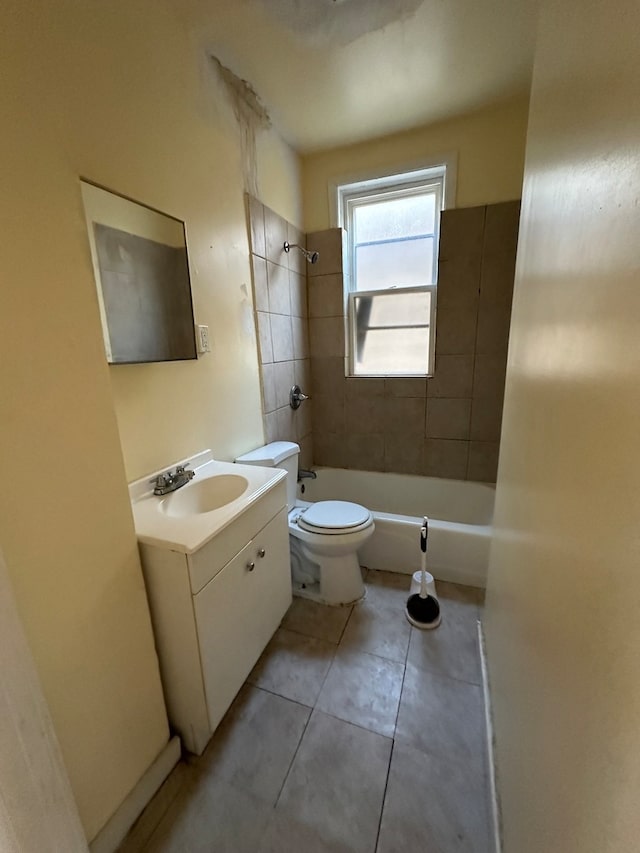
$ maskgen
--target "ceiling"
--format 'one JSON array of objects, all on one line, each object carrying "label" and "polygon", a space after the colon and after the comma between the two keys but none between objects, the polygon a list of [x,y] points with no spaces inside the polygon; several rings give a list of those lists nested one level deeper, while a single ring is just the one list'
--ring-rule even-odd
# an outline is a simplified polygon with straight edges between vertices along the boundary
[{"label": "ceiling", "polygon": [[536,0],[233,0],[191,0],[192,26],[204,49],[251,86],[285,140],[302,153],[344,145],[442,120],[526,93],[529,89],[535,36]]}]

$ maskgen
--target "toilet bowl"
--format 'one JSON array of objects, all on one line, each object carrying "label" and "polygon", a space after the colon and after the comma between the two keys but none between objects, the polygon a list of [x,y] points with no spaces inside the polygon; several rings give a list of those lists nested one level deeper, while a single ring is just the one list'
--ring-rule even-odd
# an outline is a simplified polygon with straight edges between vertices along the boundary
[{"label": "toilet bowl", "polygon": [[369,539],[375,529],[372,513],[361,505],[344,501],[323,501],[312,504],[296,500],[299,445],[292,442],[274,442],[235,459],[238,463],[284,468],[287,472],[288,515],[293,594],[332,605],[350,604],[363,597],[365,589],[356,551]]}]

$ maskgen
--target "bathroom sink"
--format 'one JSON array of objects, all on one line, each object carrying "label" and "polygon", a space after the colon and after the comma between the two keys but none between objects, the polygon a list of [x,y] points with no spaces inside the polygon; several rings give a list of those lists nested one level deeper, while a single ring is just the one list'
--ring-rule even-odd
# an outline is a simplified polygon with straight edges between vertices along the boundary
[{"label": "bathroom sink", "polygon": [[248,479],[241,475],[231,474],[219,474],[195,481],[172,493],[162,501],[160,508],[163,513],[176,518],[212,512],[225,506],[240,497],[246,490],[249,484]]},{"label": "bathroom sink", "polygon": [[[285,470],[238,464],[215,460],[211,450],[204,450],[184,460],[178,460],[129,484],[136,533],[140,543],[192,554],[227,527],[245,518],[250,526],[256,522],[250,511],[276,490],[280,492],[286,476]],[[152,488],[158,477],[179,465],[188,466],[195,474],[191,481],[177,490],[163,496],[155,496]],[[247,531],[248,538],[256,531],[252,529]],[[282,502],[286,504],[286,493]]]}]

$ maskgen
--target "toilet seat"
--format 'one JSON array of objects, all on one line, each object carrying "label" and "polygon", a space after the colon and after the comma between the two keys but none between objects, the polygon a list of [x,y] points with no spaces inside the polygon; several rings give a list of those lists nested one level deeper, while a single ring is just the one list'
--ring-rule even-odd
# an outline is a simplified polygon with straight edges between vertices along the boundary
[{"label": "toilet seat", "polygon": [[298,527],[311,533],[335,535],[354,533],[367,527],[372,523],[372,514],[364,507],[355,503],[343,501],[319,501],[301,511],[297,519]]}]

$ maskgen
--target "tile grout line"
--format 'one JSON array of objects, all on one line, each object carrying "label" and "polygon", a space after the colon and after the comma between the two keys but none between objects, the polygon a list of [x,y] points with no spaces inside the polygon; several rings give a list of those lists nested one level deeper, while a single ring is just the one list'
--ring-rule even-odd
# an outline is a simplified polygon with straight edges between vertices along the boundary
[{"label": "tile grout line", "polygon": [[277,796],[272,808],[274,813],[279,803],[282,793],[291,771],[291,769],[299,751],[308,727],[313,711],[312,707],[299,740],[284,777]]},{"label": "tile grout line", "polygon": [[392,741],[384,788],[378,823],[374,853],[377,853],[380,837],[381,828],[389,781],[391,764],[395,745],[395,737]]}]

